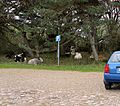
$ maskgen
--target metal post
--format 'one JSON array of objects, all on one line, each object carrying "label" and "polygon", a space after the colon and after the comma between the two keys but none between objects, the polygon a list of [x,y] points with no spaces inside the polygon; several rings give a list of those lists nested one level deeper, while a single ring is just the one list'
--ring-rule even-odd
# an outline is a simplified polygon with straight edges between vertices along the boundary
[{"label": "metal post", "polygon": [[58,40],[58,57],[57,55],[58,59],[58,67],[60,64],[60,44]]},{"label": "metal post", "polygon": [[56,37],[56,41],[58,44],[57,53],[58,63],[58,67],[60,64],[60,35],[59,35],[57,36]]}]

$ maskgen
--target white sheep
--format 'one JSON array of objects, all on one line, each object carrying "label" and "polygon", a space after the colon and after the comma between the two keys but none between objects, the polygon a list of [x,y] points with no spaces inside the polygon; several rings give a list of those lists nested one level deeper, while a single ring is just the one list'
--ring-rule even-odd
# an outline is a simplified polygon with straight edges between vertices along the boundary
[{"label": "white sheep", "polygon": [[37,65],[42,63],[43,61],[44,60],[40,57],[41,58],[34,58],[28,61],[28,65],[29,64]]},{"label": "white sheep", "polygon": [[75,59],[82,59],[82,57],[81,53],[76,52],[74,58]]},{"label": "white sheep", "polygon": [[91,59],[94,59],[94,56],[92,55],[91,54],[89,58]]}]

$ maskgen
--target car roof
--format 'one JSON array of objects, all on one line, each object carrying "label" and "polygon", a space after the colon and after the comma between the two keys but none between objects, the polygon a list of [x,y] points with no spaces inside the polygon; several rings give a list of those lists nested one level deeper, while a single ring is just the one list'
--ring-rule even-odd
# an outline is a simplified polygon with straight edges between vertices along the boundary
[{"label": "car roof", "polygon": [[120,54],[120,51],[116,51],[114,52],[112,53],[114,54]]}]

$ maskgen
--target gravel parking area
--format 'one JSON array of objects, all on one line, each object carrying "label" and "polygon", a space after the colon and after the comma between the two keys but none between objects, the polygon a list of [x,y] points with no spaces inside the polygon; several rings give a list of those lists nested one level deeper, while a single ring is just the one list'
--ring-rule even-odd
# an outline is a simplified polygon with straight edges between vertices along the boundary
[{"label": "gravel parking area", "polygon": [[103,83],[103,73],[89,72],[90,73],[86,72],[85,73],[81,72],[59,71],[53,71],[39,70],[19,69],[0,69],[0,106],[120,106],[120,88],[118,87],[115,88],[111,90],[105,90]]}]

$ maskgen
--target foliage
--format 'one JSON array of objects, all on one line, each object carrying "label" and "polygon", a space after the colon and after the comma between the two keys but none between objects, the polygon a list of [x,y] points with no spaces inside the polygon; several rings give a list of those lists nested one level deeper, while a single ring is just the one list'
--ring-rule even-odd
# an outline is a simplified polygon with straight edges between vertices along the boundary
[{"label": "foliage", "polygon": [[[0,3],[0,41],[4,41],[5,47],[5,48],[10,46],[9,45],[16,47],[20,46],[19,47],[27,52],[32,56],[39,57],[40,53],[55,51],[57,50],[55,40],[56,35],[60,34],[62,37],[61,43],[61,48],[63,48],[67,46],[71,47],[70,43],[74,45],[77,49],[79,51],[83,48],[88,49],[88,52],[93,52],[94,56],[95,56],[95,60],[98,60],[98,53],[103,50],[110,51],[119,50],[119,37],[119,31],[120,27],[119,12],[120,11],[119,4],[120,2],[114,2],[107,0],[101,1],[103,0],[19,0],[1,0]],[[98,49],[102,46],[102,50]],[[61,52],[64,52],[64,48],[63,51]]]}]

